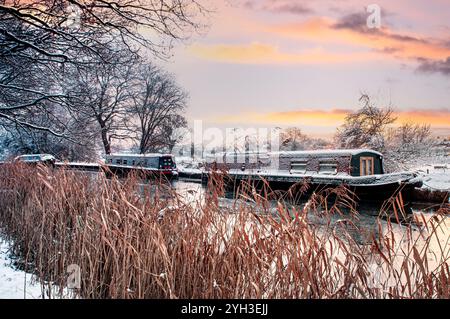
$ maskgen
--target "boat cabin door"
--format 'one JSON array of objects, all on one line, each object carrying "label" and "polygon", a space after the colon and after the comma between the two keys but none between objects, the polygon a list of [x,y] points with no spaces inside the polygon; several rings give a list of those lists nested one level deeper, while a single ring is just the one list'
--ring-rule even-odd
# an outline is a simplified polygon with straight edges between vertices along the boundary
[{"label": "boat cabin door", "polygon": [[360,160],[360,176],[363,176],[374,175],[374,158],[372,157],[361,157]]}]

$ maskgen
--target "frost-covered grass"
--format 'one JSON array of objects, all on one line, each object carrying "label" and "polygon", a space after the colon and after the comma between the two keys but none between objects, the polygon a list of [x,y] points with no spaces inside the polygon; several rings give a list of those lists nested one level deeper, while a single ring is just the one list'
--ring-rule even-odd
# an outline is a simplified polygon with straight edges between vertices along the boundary
[{"label": "frost-covered grass", "polygon": [[[450,271],[448,265],[450,251],[447,214],[450,210],[448,206],[441,207],[433,218],[418,217],[421,228],[397,226],[380,221],[380,232],[365,237],[368,241],[360,242],[350,235],[364,231],[353,226],[353,220],[359,217],[351,194],[343,187],[315,193],[305,207],[289,206],[288,201],[306,190],[309,185],[299,185],[284,194],[273,193],[268,186],[258,193],[249,185],[244,184],[234,205],[220,207],[219,199],[225,192],[221,176],[213,176],[203,199],[187,203],[163,183],[156,188],[142,188],[137,179],[108,180],[101,176],[95,179],[68,171],[8,164],[0,167],[0,225],[3,232],[11,241],[11,251],[43,281],[50,282],[62,289],[66,287],[68,266],[75,264],[81,268],[81,289],[77,290],[79,297],[87,298],[450,298]],[[405,213],[401,195],[386,203],[382,212],[392,211],[392,218],[400,220]],[[342,216],[338,223],[325,222],[337,214]],[[310,221],[316,216],[326,221],[318,225]],[[278,202],[275,208],[269,200],[277,198]]]}]

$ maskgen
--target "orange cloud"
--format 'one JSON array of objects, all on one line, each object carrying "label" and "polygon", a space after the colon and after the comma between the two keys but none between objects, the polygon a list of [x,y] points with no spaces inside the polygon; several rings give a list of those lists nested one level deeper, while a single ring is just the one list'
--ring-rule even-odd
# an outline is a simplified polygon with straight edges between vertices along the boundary
[{"label": "orange cloud", "polygon": [[336,21],[326,18],[314,18],[302,23],[267,27],[265,31],[289,37],[298,38],[318,43],[335,44],[342,44],[357,47],[363,47],[374,51],[392,54],[398,58],[415,59],[419,57],[436,60],[442,60],[450,56],[450,48],[436,41],[423,38],[415,34],[402,34],[396,33],[387,28],[377,29],[339,28],[336,27]]},{"label": "orange cloud", "polygon": [[429,124],[433,126],[440,127],[450,127],[450,110],[442,109],[434,110],[415,110],[399,112],[396,113],[397,118],[397,122],[402,123],[410,122],[414,123],[423,124]]},{"label": "orange cloud", "polygon": [[263,25],[259,27],[259,32],[268,33],[295,39],[301,39],[303,45],[310,44],[312,48],[287,52],[273,45],[255,42],[247,44],[216,44],[210,45],[196,44],[191,46],[189,50],[195,56],[208,60],[223,62],[252,64],[301,63],[311,64],[318,63],[348,63],[372,60],[386,60],[387,57],[392,58],[411,60],[416,61],[419,57],[423,60],[441,61],[447,59],[450,55],[450,48],[439,41],[425,38],[417,34],[405,33],[397,33],[385,27],[381,29],[368,29],[362,24],[358,24],[354,27],[348,26],[341,21],[323,17],[312,18],[300,23],[277,25]]},{"label": "orange cloud", "polygon": [[[336,127],[344,123],[345,118],[352,111],[343,109],[334,109],[330,111],[318,110],[300,110],[281,112],[274,112],[262,113],[250,112],[228,116],[222,116],[215,119],[219,123],[249,123],[259,124],[282,125],[312,126],[321,127]],[[419,124],[429,124],[435,127],[445,127],[450,128],[450,110],[442,109],[435,109],[431,110],[396,111],[395,115],[397,118],[397,124],[409,122]]]},{"label": "orange cloud", "polygon": [[281,52],[277,47],[265,44],[256,43],[241,45],[228,45],[224,44],[214,45],[203,45],[197,44],[190,47],[190,52],[196,56],[207,60],[224,62],[252,64],[289,63],[306,63],[310,64],[319,63],[346,63],[371,60],[376,58],[377,54],[373,52],[330,53],[325,51],[321,48],[315,48],[294,53]]}]

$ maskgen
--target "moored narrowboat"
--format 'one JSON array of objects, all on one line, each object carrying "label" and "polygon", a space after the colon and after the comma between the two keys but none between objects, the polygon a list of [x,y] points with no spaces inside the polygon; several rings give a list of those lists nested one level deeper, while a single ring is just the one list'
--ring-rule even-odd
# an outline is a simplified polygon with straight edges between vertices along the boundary
[{"label": "moored narrowboat", "polygon": [[325,150],[258,153],[221,153],[207,158],[205,180],[212,171],[225,171],[234,181],[265,180],[275,186],[287,186],[303,182],[318,186],[332,186],[345,185],[360,196],[377,197],[389,197],[400,188],[406,191],[421,186],[421,181],[417,180],[417,174],[413,172],[403,172],[386,174],[383,167],[383,154],[367,149],[349,149],[347,150]]},{"label": "moored narrowboat", "polygon": [[178,177],[178,171],[174,156],[170,154],[160,154],[111,154],[106,156],[105,164],[110,173],[120,177],[127,176],[130,172],[135,172],[146,177],[163,177],[169,179],[173,179]]}]

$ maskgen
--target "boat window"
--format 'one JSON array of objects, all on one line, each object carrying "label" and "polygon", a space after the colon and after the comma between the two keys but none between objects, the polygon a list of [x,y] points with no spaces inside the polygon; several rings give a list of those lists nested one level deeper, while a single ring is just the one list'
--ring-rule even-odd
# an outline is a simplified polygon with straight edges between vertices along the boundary
[{"label": "boat window", "polygon": [[297,160],[291,162],[291,172],[294,173],[306,173],[308,160]]},{"label": "boat window", "polygon": [[174,163],[171,157],[161,157],[159,161],[160,168],[165,169],[169,169],[174,167]]},{"label": "boat window", "polygon": [[119,159],[117,159],[116,162],[116,164],[121,165],[122,161]]},{"label": "boat window", "polygon": [[132,162],[132,166],[135,166],[136,165],[136,161],[134,159]]},{"label": "boat window", "polygon": [[319,173],[324,174],[337,174],[337,162],[333,161],[322,161],[320,162],[319,163]]},{"label": "boat window", "polygon": [[363,176],[374,175],[374,159],[371,157],[361,157],[360,162],[360,175]]},{"label": "boat window", "polygon": [[123,165],[127,165],[128,161],[127,163],[127,160],[123,160]]}]

